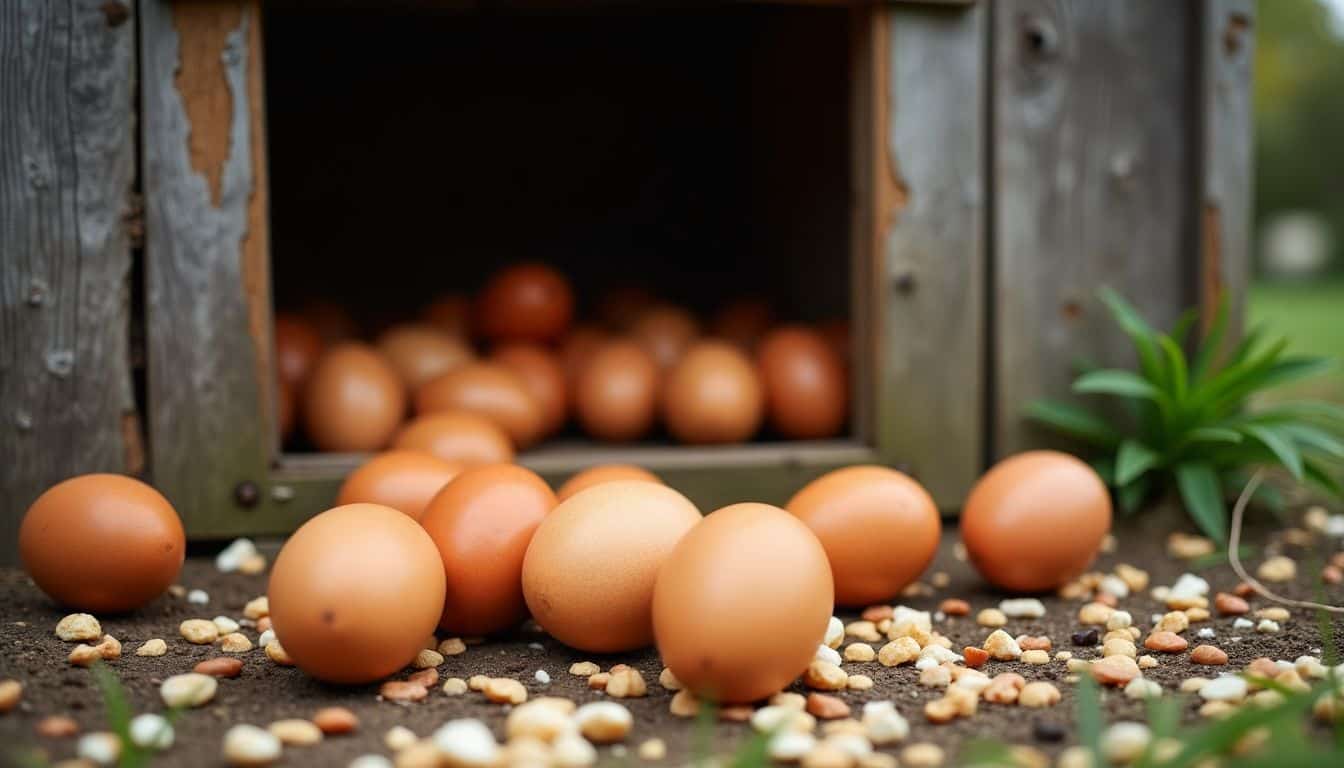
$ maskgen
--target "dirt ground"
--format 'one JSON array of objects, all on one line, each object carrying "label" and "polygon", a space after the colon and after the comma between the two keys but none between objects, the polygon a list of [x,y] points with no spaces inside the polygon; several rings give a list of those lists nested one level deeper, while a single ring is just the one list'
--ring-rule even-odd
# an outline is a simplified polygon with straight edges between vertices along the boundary
[{"label": "dirt ground", "polygon": [[[316,746],[287,748],[283,764],[342,766],[361,753],[388,753],[382,742],[387,729],[400,724],[425,737],[450,718],[482,718],[501,738],[507,708],[489,703],[478,692],[451,698],[435,687],[425,702],[406,705],[377,700],[377,686],[335,687],[314,681],[295,668],[277,667],[259,648],[242,656],[246,664],[240,678],[223,680],[209,705],[187,712],[176,725],[176,744],[160,756],[155,765],[192,766],[219,764],[222,734],[235,723],[267,724],[281,718],[311,716],[320,706],[343,705],[357,713],[361,726],[353,735],[329,737]],[[52,630],[65,612],[40,593],[20,570],[0,569],[0,678],[16,678],[25,685],[21,706],[0,719],[0,760],[13,760],[15,748],[41,748],[53,761],[74,755],[75,739],[42,739],[34,734],[34,724],[46,715],[69,714],[88,732],[107,728],[100,697],[87,670],[66,663],[71,645],[60,641]],[[442,677],[507,676],[523,680],[531,695],[559,695],[582,703],[603,697],[567,671],[573,661],[593,660],[605,668],[620,661],[640,669],[650,686],[647,698],[623,700],[636,720],[624,747],[601,749],[603,763],[636,763],[635,748],[647,738],[661,737],[669,749],[664,765],[686,764],[693,753],[693,723],[669,715],[670,693],[656,683],[661,666],[653,649],[603,658],[572,651],[540,633],[521,633],[471,646],[466,653],[448,658],[440,670]],[[176,631],[181,620],[226,615],[238,618],[246,601],[265,593],[266,575],[219,574],[207,556],[190,557],[180,578],[183,586],[208,592],[210,604],[200,606],[166,595],[131,615],[100,616],[103,628],[124,643],[124,655],[111,665],[123,680],[135,712],[161,711],[157,685],[168,675],[189,671],[199,661],[219,654],[213,647],[189,645]],[[910,743],[928,741],[944,746],[951,757],[970,739],[992,737],[1057,753],[1072,737],[1056,744],[1034,739],[1034,726],[1041,721],[1071,726],[1074,686],[1061,682],[1067,673],[1061,661],[1042,666],[990,661],[986,672],[1016,671],[1029,680],[1055,680],[1064,696],[1059,705],[1046,711],[982,703],[978,715],[946,725],[930,725],[922,715],[923,702],[939,694],[916,684],[918,673],[910,665],[888,669],[875,662],[844,665],[849,672],[870,675],[876,684],[872,690],[840,694],[856,708],[868,700],[891,699],[912,724]],[[1234,670],[1260,655],[1282,660],[1322,652],[1316,621],[1311,612],[1295,610],[1279,634],[1233,630],[1231,618],[1217,618],[1186,631],[1192,645],[1206,641],[1226,650]],[[893,601],[932,611],[943,598],[960,597],[972,603],[972,615],[934,624],[959,647],[981,643],[990,630],[975,625],[974,612],[997,604],[1004,596],[988,588],[954,553],[955,530],[950,530],[926,580],[939,571],[950,575],[950,584],[930,595]],[[1123,561],[1148,570],[1152,585],[1170,584],[1188,567],[1164,554],[1166,533],[1187,525],[1171,515],[1156,515],[1117,531],[1118,546],[1095,564],[1104,571]],[[1250,566],[1279,551],[1299,561],[1298,579],[1281,590],[1296,598],[1313,596],[1321,563],[1340,543],[1318,539],[1312,549],[1283,545],[1280,534],[1263,529],[1248,540],[1260,548]],[[1070,649],[1079,603],[1043,595],[1048,614],[1039,620],[1009,620],[1008,632],[1050,636],[1057,650]],[[1218,670],[1191,664],[1185,655],[1161,656],[1161,665],[1144,673],[1174,695],[1180,680],[1196,675],[1211,676]],[[1143,718],[1143,704],[1109,691],[1103,700],[1110,720]],[[1162,607],[1145,593],[1120,601],[1145,631]],[[1238,579],[1225,564],[1199,570],[1216,591],[1232,589]],[[728,750],[748,732],[747,725],[720,722],[715,738],[718,750]],[[134,656],[135,647],[155,636],[168,641],[168,655],[155,658]],[[1344,587],[1327,588],[1326,601],[1344,601]],[[1212,627],[1214,639],[1195,640],[1196,629]],[[544,686],[533,677],[537,669],[549,672],[551,683]],[[1186,702],[1186,718],[1196,720],[1197,701]],[[278,542],[262,548],[273,555]],[[1255,597],[1252,608],[1268,604]],[[255,630],[243,630],[255,641]]]}]

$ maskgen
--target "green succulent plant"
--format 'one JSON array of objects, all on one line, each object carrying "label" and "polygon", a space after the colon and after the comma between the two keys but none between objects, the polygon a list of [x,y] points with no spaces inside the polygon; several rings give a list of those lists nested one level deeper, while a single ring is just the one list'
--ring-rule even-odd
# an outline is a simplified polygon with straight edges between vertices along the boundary
[{"label": "green succulent plant", "polygon": [[1326,461],[1344,458],[1344,406],[1302,399],[1252,407],[1254,394],[1329,371],[1338,362],[1328,358],[1289,355],[1284,339],[1267,339],[1262,329],[1253,330],[1233,345],[1228,338],[1227,304],[1221,302],[1206,334],[1192,345],[1194,354],[1187,356],[1184,346],[1199,316],[1194,308],[1183,314],[1169,333],[1156,330],[1118,293],[1104,287],[1098,294],[1115,321],[1132,342],[1138,359],[1138,369],[1086,369],[1073,383],[1073,391],[1081,395],[1097,395],[1120,402],[1118,410],[1102,412],[1064,401],[1044,400],[1030,403],[1026,416],[1088,445],[1096,452],[1092,464],[1112,489],[1122,511],[1130,514],[1155,494],[1174,487],[1189,515],[1208,536],[1225,545],[1228,521],[1227,494],[1236,489],[1252,466],[1280,465],[1296,479],[1311,481],[1336,496],[1344,495]]}]

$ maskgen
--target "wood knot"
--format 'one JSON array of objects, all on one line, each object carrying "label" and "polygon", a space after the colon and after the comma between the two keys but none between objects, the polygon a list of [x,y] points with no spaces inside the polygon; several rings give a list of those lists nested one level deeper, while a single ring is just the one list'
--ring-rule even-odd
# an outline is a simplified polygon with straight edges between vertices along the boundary
[{"label": "wood knot", "polygon": [[114,0],[110,0],[101,4],[100,9],[104,15],[107,25],[114,28],[119,26],[127,21],[130,15],[130,10],[124,3]]},{"label": "wood knot", "polygon": [[1058,50],[1059,41],[1057,29],[1051,21],[1043,17],[1034,15],[1027,15],[1021,23],[1021,33],[1026,49],[1034,56],[1044,58],[1053,56]]},{"label": "wood knot", "polygon": [[1234,12],[1229,14],[1223,36],[1223,41],[1225,53],[1230,56],[1237,54],[1243,46],[1243,40],[1251,24],[1250,19],[1245,13]]},{"label": "wood knot", "polygon": [[67,378],[73,370],[74,356],[72,349],[50,350],[45,356],[46,368],[51,374],[59,378]]},{"label": "wood knot", "polygon": [[246,508],[251,508],[256,506],[260,499],[260,490],[255,482],[247,481],[243,481],[236,485],[233,493],[235,501],[239,506]]}]

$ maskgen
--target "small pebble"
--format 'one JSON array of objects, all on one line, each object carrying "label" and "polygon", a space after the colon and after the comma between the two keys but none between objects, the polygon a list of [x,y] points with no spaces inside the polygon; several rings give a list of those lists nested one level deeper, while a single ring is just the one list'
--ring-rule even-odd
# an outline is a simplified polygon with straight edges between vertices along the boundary
[{"label": "small pebble", "polygon": [[838,648],[843,642],[845,636],[844,625],[837,617],[833,616],[829,619],[823,642],[825,645],[833,649]]},{"label": "small pebble", "polygon": [[418,683],[407,681],[386,681],[380,686],[378,695],[384,700],[396,702],[410,702],[421,701],[427,697],[428,691],[425,686]]},{"label": "small pebble", "polygon": [[1207,682],[1198,689],[1198,694],[1207,701],[1239,701],[1245,697],[1248,689],[1246,680],[1237,676],[1221,676]]},{"label": "small pebble", "polygon": [[1128,764],[1134,762],[1146,750],[1151,739],[1151,731],[1145,724],[1134,722],[1117,722],[1106,728],[1101,737],[1101,751],[1112,764]]},{"label": "small pebble", "polygon": [[1276,556],[1268,559],[1257,568],[1257,575],[1261,580],[1269,582],[1285,582],[1293,580],[1296,576],[1296,563],[1288,557],[1282,556]]},{"label": "small pebble", "polygon": [[225,734],[223,744],[223,754],[226,762],[233,766],[262,766],[267,765],[279,759],[282,749],[281,741],[271,732],[249,724],[239,724],[231,727]]},{"label": "small pebble", "polygon": [[152,657],[163,656],[167,651],[167,645],[165,641],[159,638],[153,638],[142,644],[135,652],[136,656]]},{"label": "small pebble", "polygon": [[1075,646],[1094,646],[1098,644],[1100,635],[1097,629],[1089,629],[1084,631],[1074,632],[1071,638],[1072,642]]},{"label": "small pebble", "polygon": [[453,696],[463,695],[469,690],[467,681],[456,677],[446,679],[441,689],[446,695]]},{"label": "small pebble", "polygon": [[62,640],[68,642],[94,640],[100,639],[103,634],[100,624],[94,616],[86,613],[78,613],[65,616],[58,623],[55,630],[56,635]]},{"label": "small pebble", "polygon": [[80,729],[78,723],[70,717],[61,715],[54,715],[43,718],[35,723],[34,729],[37,735],[47,738],[68,738],[77,735]]},{"label": "small pebble", "polygon": [[194,672],[167,677],[160,686],[160,695],[165,705],[175,708],[186,707],[198,707],[212,700],[218,688],[217,678],[204,674]]},{"label": "small pebble", "polygon": [[1018,700],[1018,705],[1033,708],[1040,708],[1052,706],[1060,701],[1061,693],[1053,684],[1043,681],[1036,681],[1026,684],[1019,693]]},{"label": "small pebble", "polygon": [[358,729],[359,721],[357,716],[348,708],[338,707],[326,707],[316,712],[313,718],[313,723],[325,734],[331,735],[351,733]]},{"label": "small pebble", "polygon": [[1204,665],[1226,665],[1228,662],[1228,654],[1215,646],[1207,645],[1198,645],[1191,653],[1190,659],[1194,663]]},{"label": "small pebble", "polygon": [[214,677],[233,678],[241,674],[244,665],[240,659],[229,657],[217,657],[201,661],[192,670],[197,673]]},{"label": "small pebble", "polygon": [[534,678],[540,685],[549,685],[551,681],[551,676],[545,669],[538,669],[534,674]]},{"label": "small pebble", "polygon": [[191,643],[202,645],[212,644],[218,639],[220,634],[217,626],[211,621],[200,619],[191,619],[180,622],[179,631],[182,637]]},{"label": "small pebble", "polygon": [[582,662],[576,662],[571,665],[568,670],[570,674],[578,676],[587,677],[601,672],[600,666],[587,660]]},{"label": "small pebble", "polygon": [[839,666],[842,662],[842,657],[835,649],[823,644],[818,647],[814,655],[814,659]]},{"label": "small pebble", "polygon": [[1019,598],[1017,599],[1007,599],[1000,602],[999,609],[1005,616],[1012,618],[1042,618],[1046,612],[1045,605],[1037,598]]},{"label": "small pebble", "polygon": [[976,620],[979,625],[984,627],[995,628],[1002,627],[1007,624],[1007,617],[1002,610],[991,608],[987,608],[980,611],[977,615]]},{"label": "small pebble", "polygon": [[939,746],[929,743],[917,743],[909,746],[902,750],[899,763],[907,768],[935,768],[944,764],[945,756],[944,750]]},{"label": "small pebble", "polygon": [[110,765],[116,762],[120,756],[122,748],[121,740],[115,733],[107,732],[95,732],[82,735],[77,743],[76,754],[79,758],[90,761],[99,765]]},{"label": "small pebble", "polygon": [[204,590],[198,589],[193,589],[187,593],[187,601],[192,604],[199,605],[204,605],[208,604],[210,599],[208,594]]},{"label": "small pebble", "polygon": [[1278,622],[1268,619],[1262,619],[1255,627],[1255,632],[1268,633],[1278,633],[1282,628]]},{"label": "small pebble", "polygon": [[147,749],[163,750],[172,746],[175,735],[172,725],[164,718],[157,714],[148,713],[136,716],[130,721],[128,731],[131,742],[137,746]]},{"label": "small pebble", "polygon": [[299,718],[291,718],[273,722],[268,727],[269,732],[277,738],[283,745],[300,746],[310,746],[323,740],[323,731],[313,722]]},{"label": "small pebble", "polygon": [[637,754],[641,760],[648,761],[662,761],[666,756],[666,744],[662,739],[656,738],[651,738],[641,743],[638,748]]},{"label": "small pebble", "polygon": [[1033,723],[1033,736],[1036,740],[1051,743],[1056,743],[1064,740],[1068,730],[1061,724],[1054,721],[1038,720]]},{"label": "small pebble", "polygon": [[598,701],[585,704],[575,711],[573,718],[583,736],[594,743],[601,744],[608,744],[622,741],[633,727],[633,717],[628,709],[618,703],[609,701]]}]

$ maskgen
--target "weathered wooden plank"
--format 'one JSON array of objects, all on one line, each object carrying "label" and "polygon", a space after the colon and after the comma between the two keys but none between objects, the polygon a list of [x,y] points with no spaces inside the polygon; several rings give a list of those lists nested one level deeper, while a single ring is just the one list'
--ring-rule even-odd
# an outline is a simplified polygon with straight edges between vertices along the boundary
[{"label": "weathered wooden plank", "polygon": [[190,535],[207,536],[238,529],[234,522],[259,514],[264,505],[249,512],[234,506],[234,488],[242,482],[256,483],[263,497],[275,441],[269,413],[272,386],[267,362],[271,343],[260,58],[260,14],[257,0],[199,3],[146,0],[142,8],[143,179],[146,198],[146,303],[151,471],[156,484],[182,512]]},{"label": "weathered wooden plank", "polygon": [[871,84],[875,107],[868,122],[874,141],[867,178],[875,198],[869,241],[876,246],[875,271],[870,277],[868,301],[877,308],[874,338],[877,441],[881,453],[907,466],[944,508],[957,506],[980,470],[983,459],[985,225],[985,7],[944,7],[901,5],[877,12],[868,54],[876,57],[877,82]]},{"label": "weathered wooden plank", "polygon": [[1200,93],[1198,101],[1202,164],[1199,298],[1207,323],[1221,298],[1227,300],[1234,331],[1240,331],[1245,305],[1245,293],[1251,259],[1253,128],[1251,70],[1254,52],[1254,2],[1250,0],[1204,0],[1200,10]]},{"label": "weathered wooden plank", "polygon": [[28,505],[50,484],[80,472],[136,470],[140,440],[131,383],[128,335],[131,256],[126,219],[134,175],[134,9],[129,3],[83,0],[0,0],[0,402],[4,413],[0,425],[0,563],[15,562],[18,524]]},{"label": "weathered wooden plank", "polygon": [[1079,358],[1114,365],[1131,365],[1134,353],[1094,296],[1097,286],[1110,285],[1133,301],[1154,323],[1169,324],[1194,297],[1190,230],[1191,214],[1192,58],[1188,52],[1193,13],[1188,3],[1143,2],[1004,0],[994,5],[993,186],[994,245],[992,335],[994,354],[994,453],[1001,456],[1039,443],[1044,434],[1022,420],[1022,406],[1037,396],[1066,396]]}]

